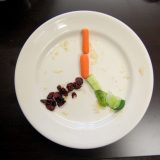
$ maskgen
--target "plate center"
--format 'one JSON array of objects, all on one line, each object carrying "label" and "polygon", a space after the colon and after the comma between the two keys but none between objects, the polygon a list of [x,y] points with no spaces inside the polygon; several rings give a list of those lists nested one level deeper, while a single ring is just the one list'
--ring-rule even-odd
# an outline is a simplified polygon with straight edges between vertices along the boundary
[{"label": "plate center", "polygon": [[[37,65],[37,81],[38,89],[40,94],[39,99],[45,98],[49,92],[58,90],[55,88],[59,85],[66,86],[66,83],[73,82],[76,77],[80,76],[79,58],[82,52],[81,49],[81,35],[79,31],[66,34],[62,35],[57,39],[50,42],[41,54],[39,61]],[[103,35],[103,34],[92,31],[90,33],[90,72],[94,74],[99,82],[103,90],[107,92],[111,92],[116,95],[125,99],[129,96],[129,89],[131,86],[131,72],[130,68],[125,52],[112,40],[108,37]],[[86,82],[85,82],[80,90],[74,91],[78,94],[76,98],[72,99],[71,94],[66,98],[66,104],[60,108],[58,107],[52,112],[45,110],[52,116],[56,116],[65,120],[77,122],[95,122],[106,119],[111,120],[115,118],[118,114],[114,112],[107,107],[103,108],[98,105],[94,94],[92,90]]]}]

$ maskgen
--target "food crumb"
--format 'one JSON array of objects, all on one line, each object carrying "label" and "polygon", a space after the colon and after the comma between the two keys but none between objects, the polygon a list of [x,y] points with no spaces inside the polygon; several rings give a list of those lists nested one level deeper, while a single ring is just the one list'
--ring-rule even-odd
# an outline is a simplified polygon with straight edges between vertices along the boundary
[{"label": "food crumb", "polygon": [[101,107],[97,101],[96,106],[99,110]]},{"label": "food crumb", "polygon": [[61,115],[68,116],[68,113],[66,112],[60,112],[63,114]]},{"label": "food crumb", "polygon": [[98,56],[95,50],[96,49],[92,49],[90,54],[91,62],[92,65],[96,64],[98,60]]},{"label": "food crumb", "polygon": [[96,103],[94,108],[94,112],[97,113],[99,113],[101,108],[101,106],[97,103]]},{"label": "food crumb", "polygon": [[67,40],[65,40],[65,41],[61,43],[61,46],[67,53],[68,49],[68,44],[69,44]]},{"label": "food crumb", "polygon": [[66,101],[68,97],[67,96],[63,98],[65,99]]},{"label": "food crumb", "polygon": [[93,59],[97,59],[97,57],[98,57],[96,52],[94,48],[93,51],[91,53],[91,58]]},{"label": "food crumb", "polygon": [[63,70],[59,69],[52,71],[56,74],[59,74],[63,72]]},{"label": "food crumb", "polygon": [[51,55],[52,56],[54,57],[59,55],[59,52],[57,51],[53,51]]},{"label": "food crumb", "polygon": [[54,51],[51,55],[52,60],[55,60],[56,56],[60,55],[59,54],[59,52],[58,51]]},{"label": "food crumb", "polygon": [[144,69],[143,68],[139,68],[139,70],[138,71],[141,76],[145,75],[144,74]]}]

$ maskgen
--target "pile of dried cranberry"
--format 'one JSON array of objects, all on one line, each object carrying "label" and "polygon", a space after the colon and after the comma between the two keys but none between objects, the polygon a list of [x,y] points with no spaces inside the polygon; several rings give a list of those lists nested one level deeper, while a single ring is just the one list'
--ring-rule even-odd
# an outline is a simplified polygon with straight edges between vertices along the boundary
[{"label": "pile of dried cranberry", "polygon": [[66,103],[66,99],[65,101],[64,97],[68,96],[69,92],[71,92],[72,97],[73,98],[77,97],[76,93],[71,91],[75,90],[73,89],[77,89],[76,90],[81,88],[83,83],[83,79],[80,77],[78,77],[74,80],[76,81],[72,83],[72,82],[67,84],[66,88],[65,88],[60,85],[57,86],[57,90],[59,91],[54,92],[50,92],[47,97],[47,99],[44,99],[40,100],[44,105],[45,103],[46,108],[51,111],[53,111],[57,105],[60,107]]}]

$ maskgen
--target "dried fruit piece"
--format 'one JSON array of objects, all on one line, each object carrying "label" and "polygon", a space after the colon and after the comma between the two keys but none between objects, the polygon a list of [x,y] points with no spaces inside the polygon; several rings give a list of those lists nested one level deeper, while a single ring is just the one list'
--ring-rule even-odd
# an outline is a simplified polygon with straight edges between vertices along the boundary
[{"label": "dried fruit piece", "polygon": [[62,96],[61,98],[57,98],[56,100],[57,104],[59,107],[63,105],[63,104],[67,102],[65,100]]},{"label": "dried fruit piece", "polygon": [[55,92],[53,96],[54,98],[55,99],[62,96],[61,95],[59,92]]},{"label": "dried fruit piece", "polygon": [[52,106],[56,107],[56,105],[57,105],[55,100],[52,101]]},{"label": "dried fruit piece", "polygon": [[80,85],[75,82],[73,83],[74,89],[80,89],[81,87],[81,85]]},{"label": "dried fruit piece", "polygon": [[74,88],[73,83],[68,83],[67,86],[67,88],[70,93],[71,90],[72,92]]},{"label": "dried fruit piece", "polygon": [[58,85],[57,88],[59,92],[60,92],[62,88],[61,85]]},{"label": "dried fruit piece", "polygon": [[46,104],[47,105],[51,105],[52,104],[52,100],[51,99],[47,99]]},{"label": "dried fruit piece", "polygon": [[81,77],[77,77],[75,80],[75,81],[78,85],[82,85],[83,83],[83,79]]},{"label": "dried fruit piece", "polygon": [[58,85],[57,88],[60,94],[64,96],[68,96],[68,94],[67,90],[63,87],[60,86],[62,85]]},{"label": "dried fruit piece", "polygon": [[47,99],[52,99],[54,95],[54,92],[50,92],[47,97]]},{"label": "dried fruit piece", "polygon": [[46,105],[46,108],[51,111],[53,111],[55,108],[55,106],[50,105]]},{"label": "dried fruit piece", "polygon": [[40,101],[44,104],[46,104],[47,100],[45,99],[41,99]]},{"label": "dried fruit piece", "polygon": [[72,92],[72,98],[78,97],[76,96],[78,95],[74,92]]},{"label": "dried fruit piece", "polygon": [[66,89],[65,88],[61,88],[60,94],[66,96],[68,96],[68,93]]}]

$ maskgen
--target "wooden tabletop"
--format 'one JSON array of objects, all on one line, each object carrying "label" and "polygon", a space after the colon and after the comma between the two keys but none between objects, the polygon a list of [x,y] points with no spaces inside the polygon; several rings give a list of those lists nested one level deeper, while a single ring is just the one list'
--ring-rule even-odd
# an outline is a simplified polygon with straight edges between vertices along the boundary
[{"label": "wooden tabletop", "polygon": [[[7,1],[0,1],[0,71],[1,75],[0,80],[1,83],[0,88],[0,135],[1,139],[0,142],[0,153],[3,153],[6,158],[3,159],[36,159],[40,160],[47,159],[47,160],[52,159],[64,160],[71,159],[104,159],[114,157],[128,157],[139,156],[160,155],[160,1],[138,0],[53,0],[55,1],[47,0],[23,0],[20,2],[17,0],[10,1],[6,0]],[[133,29],[142,40],[148,51],[153,65],[154,73],[154,89],[152,99],[148,109],[144,117],[137,127],[126,136],[117,142],[108,146],[96,149],[88,150],[81,150],[66,148],[50,141],[37,132],[26,119],[21,110],[15,95],[14,80],[14,75],[17,58],[23,45],[32,32],[43,23],[47,20],[57,15],[70,11],[74,11],[77,10],[90,10],[97,11],[111,15],[121,20]]]}]

